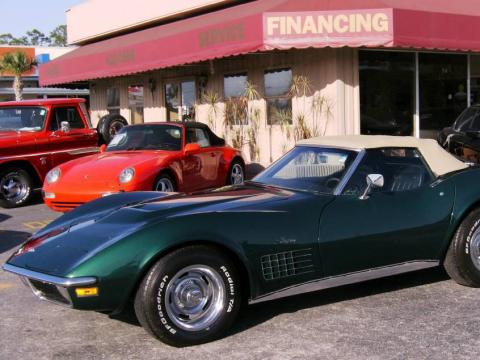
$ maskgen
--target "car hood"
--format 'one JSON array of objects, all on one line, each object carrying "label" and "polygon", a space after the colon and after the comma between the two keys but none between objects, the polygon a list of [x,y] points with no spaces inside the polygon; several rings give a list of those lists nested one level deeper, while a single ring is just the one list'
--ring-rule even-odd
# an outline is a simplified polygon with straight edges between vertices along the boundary
[{"label": "car hood", "polygon": [[[294,196],[306,196],[302,194],[267,186],[246,185],[225,188],[188,195],[176,194],[168,195],[151,192],[125,193],[94,201],[63,216],[38,233],[8,260],[11,265],[23,267],[31,270],[58,276],[67,276],[78,266],[105,249],[152,224],[184,216],[193,216],[197,214],[231,212],[265,212],[276,202],[284,201]],[[127,198],[134,199],[135,197],[144,199],[125,203]],[[325,204],[333,197],[325,196]],[[121,198],[124,204],[117,204]]]},{"label": "car hood", "polygon": [[79,182],[98,183],[102,183],[114,179],[116,180],[122,170],[128,167],[137,167],[145,163],[150,162],[160,163],[172,154],[164,151],[121,151],[115,152],[101,153],[76,159],[60,166],[62,173],[60,180],[62,184],[78,184]]}]

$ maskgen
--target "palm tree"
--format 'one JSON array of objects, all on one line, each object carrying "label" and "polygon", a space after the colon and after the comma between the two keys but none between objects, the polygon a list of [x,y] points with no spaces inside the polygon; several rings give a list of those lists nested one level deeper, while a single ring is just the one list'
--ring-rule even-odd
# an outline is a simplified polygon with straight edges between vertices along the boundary
[{"label": "palm tree", "polygon": [[33,69],[37,64],[35,60],[29,57],[22,51],[16,51],[11,53],[6,53],[0,60],[0,73],[6,72],[14,75],[13,89],[14,89],[16,101],[21,101],[23,98],[23,90],[22,75],[27,72]]}]

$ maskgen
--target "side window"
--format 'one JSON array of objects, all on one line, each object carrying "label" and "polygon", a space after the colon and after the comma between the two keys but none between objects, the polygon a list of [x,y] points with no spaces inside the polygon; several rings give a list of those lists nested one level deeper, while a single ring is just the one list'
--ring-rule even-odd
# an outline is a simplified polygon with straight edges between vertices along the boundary
[{"label": "side window", "polygon": [[50,125],[50,131],[56,131],[60,129],[62,121],[67,121],[70,125],[70,129],[84,129],[85,127],[80,115],[75,107],[58,107],[54,108]]},{"label": "side window", "polygon": [[364,158],[358,167],[344,190],[344,194],[351,195],[361,195],[367,187],[366,178],[368,174],[381,174],[384,178],[384,184],[383,188],[376,188],[371,191],[376,192],[400,192],[414,190],[430,183],[433,179],[433,175],[427,167],[420,153],[417,149],[405,148],[386,148],[380,149],[368,150]]},{"label": "side window", "polygon": [[201,147],[207,147],[211,146],[210,141],[208,135],[205,130],[204,130],[200,128],[195,128],[191,127],[186,129],[186,143],[196,143]]},{"label": "side window", "polygon": [[292,102],[290,92],[293,80],[291,68],[280,69],[265,71],[264,76],[264,90],[267,106],[267,121],[269,125],[275,125],[292,124]]},{"label": "side window", "polygon": [[240,73],[236,74],[229,74],[224,76],[224,89],[225,109],[225,122],[231,125],[248,125],[248,120],[246,115],[245,106],[242,97],[245,97],[248,83],[248,77],[247,73]]}]

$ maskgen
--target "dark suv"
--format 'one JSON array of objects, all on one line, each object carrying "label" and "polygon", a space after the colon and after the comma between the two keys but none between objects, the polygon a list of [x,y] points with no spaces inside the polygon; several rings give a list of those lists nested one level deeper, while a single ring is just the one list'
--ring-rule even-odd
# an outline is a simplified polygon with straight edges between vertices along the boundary
[{"label": "dark suv", "polygon": [[441,146],[453,154],[467,161],[478,163],[480,163],[480,104],[476,104],[464,110],[459,116],[451,127],[444,128],[439,134],[437,139]]}]

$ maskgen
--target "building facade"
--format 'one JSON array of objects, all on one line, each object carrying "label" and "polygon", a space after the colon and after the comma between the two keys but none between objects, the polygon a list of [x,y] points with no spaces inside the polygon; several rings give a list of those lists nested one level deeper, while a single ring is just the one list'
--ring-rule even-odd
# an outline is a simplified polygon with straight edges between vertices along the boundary
[{"label": "building facade", "polygon": [[[39,84],[39,77],[38,68],[35,67],[31,72],[22,75],[23,88],[23,95],[24,99],[29,99],[71,96],[88,98],[89,93],[89,89],[82,84],[81,88],[75,88],[75,86],[68,88],[60,86],[58,87],[42,88]],[[0,48],[0,59],[4,54],[19,51],[23,52],[29,57],[35,59],[37,63],[41,65],[57,58],[73,50],[75,47],[52,47],[30,46],[14,46],[2,45]],[[15,100],[14,91],[12,87],[13,81],[13,74],[4,73],[0,75],[0,101],[10,101]]]},{"label": "building facade", "polygon": [[480,35],[480,5],[473,0],[444,1],[376,0],[369,1],[351,0],[342,2],[297,0],[217,1],[198,0],[165,5],[155,1],[142,0],[131,13],[127,11],[117,21],[94,26],[77,26],[100,15],[102,10],[114,5],[112,0],[91,0],[68,11],[69,40],[81,48],[41,67],[41,82],[47,86],[85,81],[90,83],[92,121],[96,122],[108,112],[119,112],[131,123],[158,121],[201,121],[209,124],[216,133],[243,150],[248,160],[266,165],[290,149],[296,141],[304,137],[343,134],[388,134],[435,138],[438,131],[451,124],[464,108],[480,100]]}]

